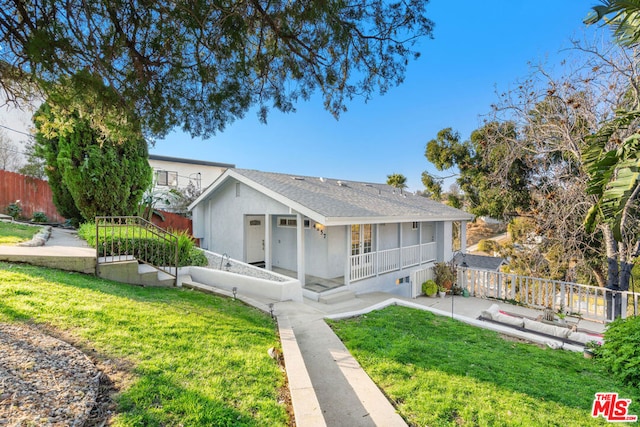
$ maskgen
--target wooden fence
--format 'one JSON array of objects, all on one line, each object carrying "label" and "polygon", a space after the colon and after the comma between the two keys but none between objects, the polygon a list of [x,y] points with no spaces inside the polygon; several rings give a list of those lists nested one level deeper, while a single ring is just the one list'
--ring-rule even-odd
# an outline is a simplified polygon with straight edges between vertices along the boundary
[{"label": "wooden fence", "polygon": [[30,220],[35,212],[43,212],[47,217],[50,222],[64,222],[66,219],[60,216],[53,202],[53,198],[52,193],[47,181],[8,171],[0,170],[0,213],[6,214],[8,205],[19,200],[18,205],[22,208],[21,217]]},{"label": "wooden fence", "polygon": [[[58,212],[53,202],[53,195],[47,181],[8,171],[0,170],[0,213],[6,213],[9,205],[19,200],[19,205],[22,209],[21,217],[30,220],[35,212],[43,212],[51,223],[63,223],[65,219]],[[155,214],[151,220],[156,226],[169,230],[180,230],[185,231],[192,235],[192,220],[180,215],[168,212],[160,211],[161,216]]]},{"label": "wooden fence", "polygon": [[192,236],[193,234],[192,220],[181,215],[169,212],[163,211],[158,211],[161,215],[155,214],[153,216],[151,222],[156,225],[166,230],[173,231],[185,231]]}]

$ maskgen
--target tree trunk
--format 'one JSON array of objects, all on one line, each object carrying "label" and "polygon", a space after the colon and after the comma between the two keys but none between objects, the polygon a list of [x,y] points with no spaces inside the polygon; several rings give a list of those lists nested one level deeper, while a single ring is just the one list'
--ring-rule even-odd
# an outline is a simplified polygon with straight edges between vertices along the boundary
[{"label": "tree trunk", "polygon": [[606,246],[607,262],[607,284],[606,288],[610,290],[606,295],[607,313],[607,318],[611,320],[620,317],[622,313],[621,295],[618,294],[620,282],[619,281],[620,277],[619,270],[619,252],[618,244],[615,239],[611,228],[604,224],[602,228],[604,240]]}]

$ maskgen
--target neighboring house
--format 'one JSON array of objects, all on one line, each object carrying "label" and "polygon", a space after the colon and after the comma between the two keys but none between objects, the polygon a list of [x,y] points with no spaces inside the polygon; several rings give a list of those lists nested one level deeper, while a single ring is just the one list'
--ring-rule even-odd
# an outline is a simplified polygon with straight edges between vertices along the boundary
[{"label": "neighboring house", "polygon": [[435,261],[449,261],[453,254],[453,229],[458,227],[457,241],[466,242],[466,223],[474,219],[472,215],[426,198],[402,191],[384,184],[374,184],[237,169],[228,169],[189,206],[193,216],[194,236],[200,239],[201,247],[240,260],[297,277],[301,283],[306,296],[329,288],[345,286],[355,293],[381,291],[408,294],[409,278],[413,271],[429,269]]},{"label": "neighboring house", "polygon": [[175,204],[174,190],[186,195],[199,194],[219,177],[226,169],[235,167],[235,165],[229,164],[189,159],[177,158],[152,154],[149,154],[149,163],[153,170],[153,194],[158,200],[155,207],[162,210],[172,211],[181,210]]},{"label": "neighboring house", "polygon": [[454,258],[454,262],[456,265],[478,270],[484,270],[497,272],[500,271],[500,267],[507,264],[507,260],[505,258],[471,254],[465,253],[458,253]]}]

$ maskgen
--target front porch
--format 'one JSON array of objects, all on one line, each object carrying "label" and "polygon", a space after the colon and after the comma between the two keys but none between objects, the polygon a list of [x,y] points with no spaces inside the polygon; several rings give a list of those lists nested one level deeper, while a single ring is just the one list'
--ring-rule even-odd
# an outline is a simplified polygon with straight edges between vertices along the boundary
[{"label": "front porch", "polygon": [[361,280],[383,274],[401,270],[437,261],[437,242],[430,242],[421,244],[354,255],[349,256],[349,274],[350,282]]},{"label": "front porch", "polygon": [[[340,277],[329,279],[327,279],[311,275],[305,273],[305,284],[303,288],[319,293],[331,290],[345,285],[344,281],[344,277]],[[298,278],[298,273],[294,271],[278,267],[273,267],[271,271],[293,278]]]}]

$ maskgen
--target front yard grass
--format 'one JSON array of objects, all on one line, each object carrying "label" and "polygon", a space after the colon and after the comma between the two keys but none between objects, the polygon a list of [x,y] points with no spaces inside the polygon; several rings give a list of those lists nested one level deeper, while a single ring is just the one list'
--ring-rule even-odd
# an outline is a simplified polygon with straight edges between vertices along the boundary
[{"label": "front yard grass", "polygon": [[0,245],[14,245],[18,243],[31,240],[33,236],[40,231],[41,227],[27,225],[2,221],[0,221]]},{"label": "front yard grass", "polygon": [[618,392],[621,398],[633,399],[629,414],[640,415],[640,391],[623,386],[612,378],[596,360],[583,358],[581,353],[541,348],[534,345],[506,339],[496,333],[423,311],[395,306],[358,317],[339,321],[329,321],[330,325],[370,376],[396,405],[399,412],[411,426],[588,426],[609,424],[601,417],[595,419],[590,416],[595,392]]},{"label": "front yard grass", "polygon": [[144,288],[121,284],[89,276],[30,266],[0,263],[0,322],[24,322],[44,325],[72,336],[84,348],[94,349],[102,360],[117,360],[120,365],[127,366],[131,378],[117,396],[118,410],[112,421],[114,426],[287,426],[289,421],[285,405],[278,402],[281,389],[285,382],[284,374],[266,351],[271,347],[279,347],[275,323],[268,315],[234,300],[182,289]]}]

